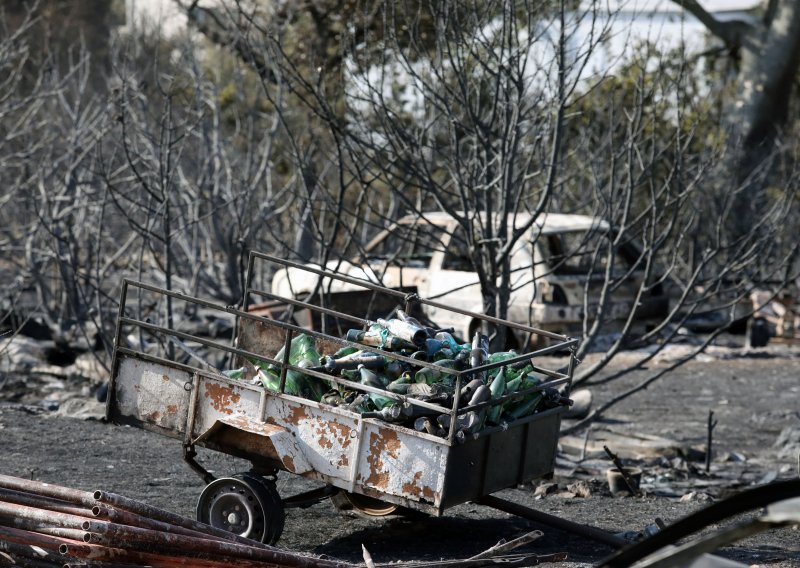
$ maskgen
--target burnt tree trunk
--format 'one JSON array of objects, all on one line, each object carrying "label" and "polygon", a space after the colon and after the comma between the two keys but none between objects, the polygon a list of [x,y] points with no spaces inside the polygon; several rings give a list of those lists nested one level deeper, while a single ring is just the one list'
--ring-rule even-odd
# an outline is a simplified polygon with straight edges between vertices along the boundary
[{"label": "burnt tree trunk", "polygon": [[732,171],[738,186],[743,188],[737,208],[746,207],[756,211],[761,201],[760,195],[769,176],[770,164],[783,128],[789,116],[790,103],[794,94],[794,84],[800,65],[800,0],[769,0],[760,21],[719,21],[694,0],[674,0],[702,22],[710,33],[722,40],[729,51],[739,58],[739,69],[736,79],[734,98],[728,106],[726,119],[734,162]]}]

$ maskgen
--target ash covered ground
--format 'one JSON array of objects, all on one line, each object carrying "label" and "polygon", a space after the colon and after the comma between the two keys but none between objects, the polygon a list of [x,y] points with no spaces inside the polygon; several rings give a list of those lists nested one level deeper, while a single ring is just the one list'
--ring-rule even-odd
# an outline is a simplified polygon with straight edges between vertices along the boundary
[{"label": "ash covered ground", "polygon": [[[591,430],[563,440],[554,478],[509,489],[496,495],[578,523],[585,523],[614,532],[640,531],[660,518],[668,524],[736,491],[773,480],[797,477],[800,452],[800,358],[795,347],[777,346],[748,353],[736,348],[715,348],[614,407],[606,419],[594,424]],[[203,482],[183,462],[180,442],[134,428],[116,426],[97,419],[102,410],[89,395],[93,386],[78,378],[6,373],[0,381],[0,448],[3,458],[0,473],[44,481],[87,490],[104,489],[191,517]],[[362,559],[362,543],[376,562],[466,558],[487,549],[502,539],[509,540],[538,528],[545,536],[520,550],[538,554],[568,552],[569,560],[557,566],[590,566],[613,551],[606,545],[475,504],[465,504],[448,510],[441,519],[419,515],[367,519],[352,513],[338,513],[328,501],[306,509],[289,509],[280,547],[357,562]],[[800,566],[800,532],[796,527],[774,530],[721,549],[720,555],[751,565],[783,567]],[[642,468],[644,497],[612,497],[604,478],[610,461],[596,449],[606,440],[626,463]],[[592,388],[595,406],[645,379],[681,353],[674,351],[625,378]],[[201,450],[200,461],[218,476],[248,469],[248,464],[225,455]],[[315,484],[290,474],[280,474],[277,487],[284,497],[313,488]],[[714,411],[713,459],[708,475],[703,460],[709,411]],[[626,365],[642,354],[630,353],[620,357],[614,365]],[[638,451],[636,439],[652,441],[647,450]]]}]

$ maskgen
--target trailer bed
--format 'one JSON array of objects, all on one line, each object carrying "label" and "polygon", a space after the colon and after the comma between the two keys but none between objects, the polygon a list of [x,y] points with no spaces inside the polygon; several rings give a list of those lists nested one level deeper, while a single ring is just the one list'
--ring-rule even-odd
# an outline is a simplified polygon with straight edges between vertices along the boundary
[{"label": "trailer bed", "polygon": [[[272,358],[276,347],[288,344],[297,333],[312,334],[318,349],[327,351],[348,341],[317,331],[304,330],[291,323],[222,305],[139,282],[124,281],[107,413],[110,422],[132,425],[183,441],[190,465],[204,472],[192,459],[196,445],[251,461],[254,471],[272,478],[278,470],[316,480],[331,490],[438,515],[449,508],[552,473],[563,406],[545,409],[509,422],[456,436],[455,417],[470,409],[457,401],[452,409],[383,392],[415,407],[450,415],[451,431],[445,436],[434,435],[337,406],[265,388],[259,384],[232,378],[201,362],[191,346],[224,352],[232,364],[259,358],[279,365],[283,377],[290,369],[326,378],[317,371],[299,368]],[[152,317],[130,317],[126,299],[132,290],[158,299],[225,312],[237,319],[238,334],[232,345],[194,336],[175,327],[152,324]],[[575,340],[565,340],[526,357],[569,348],[570,360],[567,372],[535,368],[548,378],[541,388],[560,387],[568,392],[573,369]],[[130,329],[160,340],[161,350],[131,348],[121,340]],[[214,495],[199,502],[222,503],[231,496],[216,489]],[[252,479],[232,480],[231,493],[241,483],[253,485]],[[349,388],[370,388],[329,376]],[[285,303],[309,309],[309,305],[288,297]],[[258,482],[254,495],[268,500]],[[184,352],[182,358],[175,355],[175,345]],[[455,392],[464,381],[458,373]],[[206,481],[214,478],[205,471]]]}]

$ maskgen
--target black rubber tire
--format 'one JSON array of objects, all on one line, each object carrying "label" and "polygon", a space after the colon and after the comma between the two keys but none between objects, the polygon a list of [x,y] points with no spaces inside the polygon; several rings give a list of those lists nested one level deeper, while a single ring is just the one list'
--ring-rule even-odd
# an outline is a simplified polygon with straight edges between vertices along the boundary
[{"label": "black rubber tire", "polygon": [[262,542],[272,545],[276,544],[281,536],[285,525],[285,507],[276,487],[275,481],[265,478],[260,475],[250,472],[242,474],[245,481],[260,492],[260,497],[265,506],[264,512],[266,521],[267,534]]},{"label": "black rubber tire", "polygon": [[205,487],[199,496],[196,509],[196,516],[198,521],[232,532],[241,536],[272,545],[276,543],[283,531],[285,519],[284,507],[274,484],[255,474],[248,472],[214,480]]}]

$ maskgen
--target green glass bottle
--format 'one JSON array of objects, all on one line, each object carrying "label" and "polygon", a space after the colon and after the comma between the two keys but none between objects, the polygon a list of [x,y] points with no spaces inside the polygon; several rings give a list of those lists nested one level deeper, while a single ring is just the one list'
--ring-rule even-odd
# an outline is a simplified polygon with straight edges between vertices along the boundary
[{"label": "green glass bottle", "polygon": [[435,362],[442,360],[452,360],[454,356],[453,351],[447,347],[443,347],[437,351],[434,355],[432,360]]},{"label": "green glass bottle", "polygon": [[348,341],[360,343],[368,346],[381,348],[390,351],[398,351],[408,348],[415,348],[414,344],[392,334],[385,328],[374,323],[369,330],[365,331],[354,329],[348,331],[346,337]]},{"label": "green glass bottle", "polygon": [[491,392],[489,387],[485,385],[480,385],[475,391],[469,401],[468,404],[469,406],[482,403],[487,401],[491,399]]},{"label": "green glass bottle", "polygon": [[510,380],[518,377],[523,378],[527,375],[533,371],[533,366],[529,359],[527,360],[510,365],[507,369],[507,379]]},{"label": "green glass bottle", "polygon": [[471,368],[477,367],[483,364],[488,358],[488,338],[479,331],[476,331],[471,344],[470,361]]},{"label": "green glass bottle", "polygon": [[542,398],[541,392],[536,392],[525,396],[525,398],[514,406],[508,409],[508,413],[514,420],[532,414],[536,409]]},{"label": "green glass bottle", "polygon": [[353,400],[346,405],[348,409],[361,414],[375,410],[374,406],[372,402],[365,393],[361,393],[353,398]]},{"label": "green glass bottle", "polygon": [[246,367],[242,367],[237,369],[232,369],[223,371],[223,374],[227,377],[231,379],[238,380],[244,380],[246,373]]},{"label": "green glass bottle", "polygon": [[[385,377],[380,376],[372,370],[360,365],[359,370],[361,378],[360,382],[365,385],[375,388],[385,389],[388,383]],[[367,395],[378,410],[380,410],[395,403],[394,399],[374,393],[367,393]]]},{"label": "green glass bottle", "polygon": [[[513,351],[509,351],[497,352],[489,354],[488,358],[487,363],[490,364],[501,362],[512,358],[517,356],[517,352]],[[490,369],[487,374],[490,379],[496,376],[501,368]]]},{"label": "green glass bottle", "polygon": [[335,374],[344,369],[357,369],[360,365],[372,369],[381,370],[386,366],[387,358],[379,354],[366,351],[356,351],[338,359],[326,356],[321,358],[321,365],[327,372]]},{"label": "green glass bottle", "polygon": [[[497,374],[492,380],[489,386],[492,400],[496,400],[506,393],[506,386],[505,373],[503,368],[501,368]],[[498,403],[494,406],[489,407],[487,411],[487,421],[493,424],[498,424],[503,411],[503,405]]]},{"label": "green glass bottle", "polygon": [[[517,419],[533,413],[536,409],[542,400],[543,396],[539,390],[522,396],[521,400],[515,397],[507,408],[507,412],[512,419]],[[539,385],[543,381],[532,375],[527,375],[521,379],[520,385],[518,390],[523,391]]]},{"label": "green glass bottle", "polygon": [[[320,355],[316,348],[316,340],[308,334],[300,334],[292,340],[290,348],[289,362],[293,365],[304,368],[318,367],[320,363]],[[330,386],[318,378],[290,369],[287,373],[287,386],[291,377],[296,382],[301,394],[318,402]],[[282,354],[275,358],[280,361]]]},{"label": "green glass bottle", "polygon": [[479,379],[471,379],[467,384],[462,386],[459,394],[460,398],[461,404],[467,404],[472,397],[474,393],[484,383]]},{"label": "green glass bottle", "polygon": [[444,431],[439,427],[427,416],[421,416],[415,420],[414,425],[415,430],[433,435],[444,435]]},{"label": "green glass bottle", "polygon": [[408,314],[403,310],[398,309],[396,313],[397,313],[398,319],[406,323],[420,328],[425,330],[425,326],[414,317]]},{"label": "green glass bottle", "polygon": [[507,380],[505,384],[505,394],[511,394],[517,391],[520,387],[522,383],[522,380],[519,376],[510,380]]},{"label": "green glass bottle", "polygon": [[404,372],[397,378],[389,383],[386,388],[391,392],[398,394],[406,394],[408,390],[408,386],[412,383],[412,378],[409,372]]},{"label": "green glass bottle", "polygon": [[343,346],[332,354],[330,357],[335,360],[340,359],[347,356],[359,351],[357,348],[349,346]]},{"label": "green glass bottle", "polygon": [[444,343],[436,339],[429,338],[425,340],[425,350],[429,361],[435,359],[439,351],[444,347]]},{"label": "green glass bottle", "polygon": [[279,377],[271,371],[259,368],[256,376],[260,381],[264,388],[276,392],[279,390]]},{"label": "green glass bottle", "polygon": [[[290,350],[288,362],[293,365],[297,365],[300,360],[304,359],[308,359],[315,363],[315,365],[319,365],[320,356],[316,349],[314,338],[306,334],[299,334],[293,338],[290,344]],[[284,361],[285,350],[283,346],[273,358],[280,363]],[[280,372],[280,365],[273,364],[269,364],[269,368]]]},{"label": "green glass bottle", "polygon": [[[330,389],[329,383],[320,378],[303,374],[302,379],[305,387],[302,389],[303,395],[312,400],[319,402],[324,394]],[[309,368],[318,367],[314,363],[312,359],[303,359],[298,363],[298,367],[311,369]],[[287,371],[287,378],[289,374]]]},{"label": "green glass bottle", "polygon": [[456,379],[455,371],[458,371],[458,363],[452,359],[441,359],[433,362],[434,365],[448,369],[452,369],[454,373],[440,372],[438,379],[439,383],[448,387],[449,388],[455,387]]},{"label": "green glass bottle", "polygon": [[[477,368],[483,366],[488,359],[488,338],[479,331],[476,331],[472,341],[469,359],[470,368]],[[486,382],[487,374],[484,370],[475,372],[474,377],[481,379],[484,383]]]},{"label": "green glass bottle", "polygon": [[[274,392],[279,392],[280,380],[280,374],[271,369],[259,369],[257,376],[264,388]],[[303,396],[302,389],[303,391],[302,377],[299,373],[292,371],[287,371],[284,392],[294,396]],[[300,376],[300,382],[297,381]]]},{"label": "green glass bottle", "polygon": [[437,383],[441,377],[441,372],[435,369],[427,367],[421,367],[414,375],[414,381],[418,383],[424,383],[430,385]]},{"label": "green glass bottle", "polygon": [[360,373],[358,369],[343,369],[339,371],[339,376],[345,379],[355,382],[359,382],[361,378]]}]

